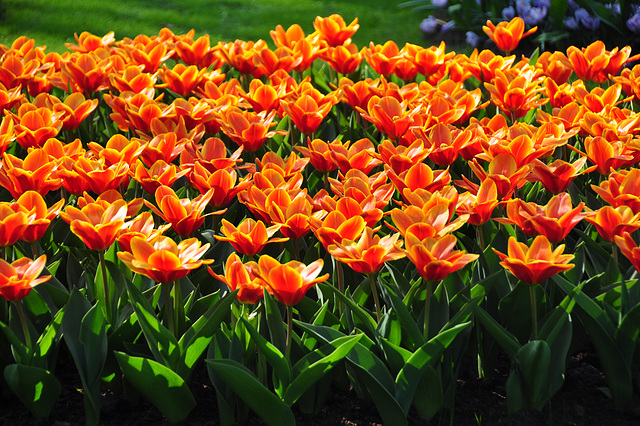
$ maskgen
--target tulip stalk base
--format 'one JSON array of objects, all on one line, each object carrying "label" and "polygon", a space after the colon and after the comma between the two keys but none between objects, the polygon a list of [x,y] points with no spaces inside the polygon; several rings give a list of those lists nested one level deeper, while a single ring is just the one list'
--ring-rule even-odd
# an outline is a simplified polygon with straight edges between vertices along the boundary
[{"label": "tulip stalk base", "polygon": [[375,309],[376,309],[377,321],[380,322],[381,318],[380,304],[376,286],[375,283],[374,273],[369,274],[369,275],[371,290],[374,299]]},{"label": "tulip stalk base", "polygon": [[535,286],[529,286],[531,303],[531,308],[532,328],[532,332],[533,340],[537,340],[538,329],[537,318],[537,301],[535,293]]},{"label": "tulip stalk base", "polygon": [[23,331],[26,345],[30,353],[32,348],[32,343],[29,329],[26,317],[22,303],[19,301],[15,304]]}]

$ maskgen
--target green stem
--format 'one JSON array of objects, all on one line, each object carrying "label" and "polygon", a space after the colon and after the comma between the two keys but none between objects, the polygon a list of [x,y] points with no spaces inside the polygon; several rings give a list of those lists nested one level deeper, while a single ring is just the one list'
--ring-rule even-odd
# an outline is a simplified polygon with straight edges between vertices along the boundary
[{"label": "green stem", "polygon": [[375,273],[371,273],[369,274],[371,290],[374,299],[375,309],[376,307],[377,321],[380,322],[381,320],[381,316],[380,305],[377,290],[375,283],[374,278]]},{"label": "green stem", "polygon": [[298,243],[298,239],[296,238],[292,239],[292,240],[294,248],[294,257],[296,261],[300,261],[299,248]]},{"label": "green stem", "polygon": [[180,315],[177,314],[181,311],[181,305],[183,301],[181,294],[181,287],[180,282],[181,281],[177,280],[173,282],[174,294],[173,302],[174,306],[173,313],[174,311],[174,331],[176,334],[180,332]]},{"label": "green stem", "polygon": [[[338,285],[338,289],[341,294],[344,294],[344,273],[342,265],[339,261],[335,260]],[[339,299],[339,313],[341,317],[343,310],[343,302],[341,298],[337,298]]]},{"label": "green stem", "polygon": [[425,340],[428,340],[429,334],[429,329],[430,307],[432,291],[432,281],[428,280],[426,282],[425,309],[424,318],[424,326],[423,333]]},{"label": "green stem", "polygon": [[531,285],[530,287],[529,285],[531,304],[531,314],[532,322],[533,340],[537,340],[538,329],[537,318],[537,300],[535,294],[535,286]]},{"label": "green stem", "polygon": [[104,251],[99,251],[99,259],[101,267],[102,277],[102,290],[105,306],[106,317],[107,323],[111,324],[112,316],[112,312],[111,305],[109,297],[108,284],[107,272],[106,263],[104,255]]},{"label": "green stem", "polygon": [[31,339],[28,325],[26,317],[22,305],[20,301],[15,304],[17,309],[17,310],[23,330],[25,339],[25,341],[30,354],[32,347],[32,343]]},{"label": "green stem", "polygon": [[287,322],[286,345],[286,354],[285,354],[287,362],[289,363],[290,359],[291,346],[292,334],[292,306],[287,306]]},{"label": "green stem", "polygon": [[175,331],[173,305],[170,299],[169,283],[161,283],[161,292],[165,301],[165,315],[166,313],[165,323],[168,327],[172,335],[175,336]]}]

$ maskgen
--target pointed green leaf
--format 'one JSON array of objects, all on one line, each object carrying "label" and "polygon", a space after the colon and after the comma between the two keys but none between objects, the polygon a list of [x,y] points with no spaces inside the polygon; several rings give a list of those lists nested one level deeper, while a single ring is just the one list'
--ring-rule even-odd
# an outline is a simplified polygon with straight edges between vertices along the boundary
[{"label": "pointed green leaf", "polygon": [[51,372],[41,368],[33,366],[17,364],[10,364],[5,367],[4,372],[4,376],[7,383],[12,390],[31,412],[35,417],[47,417],[53,408],[57,399],[61,392],[61,386],[58,380]]}]

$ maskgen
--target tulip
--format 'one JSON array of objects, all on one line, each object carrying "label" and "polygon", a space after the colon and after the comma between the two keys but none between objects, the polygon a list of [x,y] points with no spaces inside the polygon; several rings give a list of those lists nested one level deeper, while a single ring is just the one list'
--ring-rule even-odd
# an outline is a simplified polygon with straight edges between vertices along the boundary
[{"label": "tulip", "polygon": [[59,189],[63,181],[55,175],[57,164],[49,158],[48,154],[42,149],[32,149],[23,160],[7,153],[3,154],[0,172],[0,185],[7,189],[12,195],[14,199],[18,199],[24,192],[31,190],[35,191],[44,196],[50,191]]},{"label": "tulip", "polygon": [[333,151],[330,147],[335,144],[340,146],[341,142],[337,140],[329,143],[319,139],[308,140],[308,147],[296,146],[294,148],[303,155],[308,158],[315,169],[323,173],[327,173],[333,171],[338,167],[333,158]]},{"label": "tulip", "polygon": [[481,183],[477,193],[467,192],[461,194],[458,200],[456,210],[457,214],[468,214],[470,218],[466,221],[475,226],[481,225],[487,222],[491,217],[494,209],[498,206],[499,202],[497,198],[497,188],[492,179],[488,178]]},{"label": "tulip", "polygon": [[[0,259],[0,296],[8,301],[19,301],[26,297],[30,292],[32,288],[50,279],[52,275],[47,275],[39,277],[46,264],[46,256],[42,255],[38,259],[34,260],[24,257],[10,263]],[[27,345],[30,345],[30,340],[27,335]]]},{"label": "tulip", "polygon": [[4,202],[0,204],[0,247],[7,247],[15,244],[33,218],[32,214],[28,214],[19,204],[13,204]]},{"label": "tulip", "polygon": [[333,163],[337,165],[343,174],[347,173],[350,169],[356,169],[361,171],[366,174],[370,173],[372,169],[382,162],[375,157],[375,148],[372,142],[367,138],[363,138],[350,145],[350,141],[341,144],[338,140],[328,145]]},{"label": "tulip", "polygon": [[192,200],[187,198],[183,199],[178,198],[176,194],[170,187],[165,186],[161,186],[155,191],[155,196],[157,207],[145,200],[146,205],[151,208],[153,212],[159,216],[170,225],[178,235],[185,238],[193,235],[196,231],[204,222],[206,215],[202,214],[213,195],[213,190],[210,190]]},{"label": "tulip", "polygon": [[159,71],[159,76],[167,85],[168,89],[183,97],[187,98],[195,89],[199,85],[203,82],[203,77],[206,71],[206,68],[200,70],[196,65],[187,66],[178,62],[172,69],[167,68],[165,64]]},{"label": "tulip", "polygon": [[335,259],[350,266],[354,271],[366,274],[371,274],[378,271],[382,267],[385,262],[402,258],[406,256],[405,252],[401,249],[402,241],[398,241],[400,234],[398,233],[381,237],[374,235],[374,230],[367,226],[357,240],[345,240],[329,246],[327,250]]},{"label": "tulip", "polygon": [[326,62],[338,73],[345,75],[354,73],[364,58],[362,52],[365,50],[358,51],[357,45],[351,44],[344,46],[330,47],[319,55],[322,61]]},{"label": "tulip", "polygon": [[565,246],[561,245],[553,251],[549,240],[544,235],[539,235],[534,240],[530,248],[517,241],[515,237],[510,237],[508,244],[508,254],[506,255],[494,249],[493,250],[501,260],[501,265],[507,269],[516,277],[528,285],[535,285],[540,283],[555,274],[572,269],[574,265],[568,263],[574,258],[574,255],[562,254]]},{"label": "tulip", "polygon": [[537,30],[537,26],[532,28],[526,32],[524,32],[525,24],[521,17],[514,17],[511,21],[507,22],[506,21],[500,22],[497,26],[488,20],[486,26],[483,26],[483,30],[488,37],[495,42],[498,48],[508,54],[516,49],[521,39],[533,33]]},{"label": "tulip", "polygon": [[492,102],[513,120],[526,115],[529,110],[537,108],[547,103],[548,99],[540,99],[539,92],[544,90],[534,78],[534,74],[530,72],[526,73],[512,71],[504,72],[496,69],[496,76],[491,83],[485,83],[486,89],[490,92]]},{"label": "tulip", "polygon": [[168,164],[162,160],[159,160],[155,163],[147,170],[142,161],[138,160],[134,165],[129,174],[140,184],[144,191],[150,194],[155,194],[156,190],[161,186],[166,186],[171,187],[175,181],[184,176],[190,171],[188,170],[184,170],[176,171],[177,167],[173,164]]},{"label": "tulip", "polygon": [[334,47],[349,44],[350,39],[359,27],[358,23],[358,18],[355,18],[348,26],[341,16],[337,14],[333,14],[326,18],[316,17],[313,25],[322,40],[326,41],[328,45]]},{"label": "tulip", "polygon": [[627,63],[638,59],[638,56],[630,57],[631,49],[629,45],[619,50],[617,47],[610,51],[606,50],[605,45],[602,41],[597,40],[585,48],[580,49],[574,46],[570,46],[567,51],[568,64],[582,81],[592,80],[597,83],[603,83],[612,76],[617,75],[622,67]]},{"label": "tulip", "polygon": [[101,203],[90,203],[79,209],[70,205],[66,207],[65,211],[60,213],[60,217],[66,222],[70,224],[71,231],[81,239],[90,250],[99,251],[107,250],[114,242],[118,233],[123,226],[127,213],[127,205],[125,200],[118,200],[106,207]]},{"label": "tulip", "polygon": [[27,226],[20,237],[24,241],[32,243],[41,239],[53,219],[58,216],[66,200],[61,200],[56,203],[52,207],[48,208],[42,196],[38,193],[34,191],[27,191],[17,199],[17,204],[21,206],[32,217]]},{"label": "tulip", "polygon": [[595,226],[600,236],[607,241],[614,242],[616,236],[620,236],[625,233],[631,233],[640,228],[640,213],[634,213],[628,206],[622,205],[617,207],[605,206],[599,209],[594,215],[584,218],[589,222]]},{"label": "tulip", "polygon": [[218,120],[222,131],[246,151],[250,152],[254,152],[261,148],[267,139],[272,137],[277,134],[283,134],[283,131],[269,131],[270,128],[277,124],[273,121],[277,111],[255,113],[250,111],[242,111],[237,108],[231,108],[221,114]]},{"label": "tulip", "polygon": [[63,126],[63,112],[53,112],[49,109],[45,107],[38,108],[30,104],[23,104],[18,110],[18,115],[11,114],[14,120],[14,128],[16,139],[23,148],[27,149],[31,147],[40,147],[50,138],[56,137]]},{"label": "tulip", "polygon": [[247,256],[253,256],[261,251],[266,244],[270,243],[287,241],[290,238],[270,238],[280,229],[280,225],[275,225],[267,228],[262,221],[256,221],[250,218],[246,218],[237,227],[223,218],[221,224],[222,224],[221,231],[224,236],[215,235],[216,240],[227,241],[240,253]]},{"label": "tulip", "polygon": [[118,256],[133,272],[144,275],[159,283],[167,284],[185,277],[190,271],[199,267],[204,264],[209,264],[214,261],[210,259],[201,260],[201,258],[209,248],[209,244],[201,245],[200,241],[195,238],[186,239],[177,244],[170,237],[158,236],[150,242],[142,237],[133,237],[131,241],[131,252],[118,252]]},{"label": "tulip", "polygon": [[640,272],[640,249],[635,242],[631,236],[629,232],[625,232],[621,235],[617,235],[614,237],[614,241],[620,249],[624,256],[628,258],[636,270]]},{"label": "tulip", "polygon": [[99,37],[84,30],[79,36],[74,32],[74,37],[77,43],[75,46],[73,43],[65,43],[65,46],[70,50],[76,52],[86,53],[94,51],[100,48],[106,48],[115,43],[115,35],[113,31],[106,33],[103,37]]},{"label": "tulip", "polygon": [[411,125],[415,125],[414,117],[419,113],[420,105],[411,110],[407,110],[408,104],[406,101],[400,102],[395,97],[387,96],[381,98],[374,95],[369,100],[367,106],[367,111],[361,108],[357,108],[363,118],[375,125],[378,130],[392,140],[397,141],[405,134]]},{"label": "tulip", "polygon": [[334,104],[338,102],[335,96],[328,95],[319,101],[309,94],[303,94],[295,100],[281,100],[280,104],[282,109],[290,118],[300,132],[306,135],[310,135],[314,133],[331,110]]},{"label": "tulip", "polygon": [[124,251],[131,252],[131,241],[135,236],[144,238],[148,241],[153,240],[156,236],[160,235],[170,227],[170,225],[163,225],[156,230],[153,217],[151,213],[147,211],[142,213],[131,220],[125,223],[118,233],[117,237],[117,241],[120,247]]},{"label": "tulip", "polygon": [[63,102],[53,104],[53,112],[63,112],[64,114],[61,119],[63,124],[62,128],[66,130],[76,130],[80,125],[98,106],[98,99],[86,99],[82,93],[79,92],[73,93],[66,97]]},{"label": "tulip", "polygon": [[214,273],[210,266],[208,269],[209,273],[215,278],[221,281],[227,285],[231,291],[238,290],[237,298],[241,303],[250,304],[254,304],[263,298],[264,286],[264,281],[260,279],[255,275],[258,265],[254,262],[243,264],[241,260],[236,253],[232,253],[227,259],[225,266],[225,276]]},{"label": "tulip", "polygon": [[530,174],[527,179],[533,182],[537,181],[541,182],[544,188],[552,194],[558,194],[566,191],[573,179],[579,175],[585,173],[595,170],[597,166],[592,166],[581,172],[579,171],[587,161],[587,157],[582,157],[573,163],[568,163],[560,159],[555,160],[554,162],[548,165],[537,159],[533,161],[533,167]]},{"label": "tulip", "polygon": [[405,236],[406,248],[406,254],[409,259],[416,267],[422,278],[428,281],[438,281],[444,279],[451,273],[460,269],[477,258],[477,254],[468,254],[464,251],[452,250],[457,241],[456,237],[450,234],[445,235],[441,237],[429,237],[421,238],[409,229]]}]

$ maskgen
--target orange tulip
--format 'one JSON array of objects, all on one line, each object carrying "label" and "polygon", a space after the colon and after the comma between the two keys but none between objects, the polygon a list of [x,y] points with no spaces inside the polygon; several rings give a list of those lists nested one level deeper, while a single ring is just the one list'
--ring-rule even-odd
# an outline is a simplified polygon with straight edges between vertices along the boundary
[{"label": "orange tulip", "polygon": [[442,189],[451,182],[451,177],[447,169],[443,170],[434,170],[425,163],[420,162],[397,175],[393,170],[386,168],[389,178],[393,183],[396,189],[405,197],[405,190],[411,192],[419,189],[423,189],[430,192],[434,192]]},{"label": "orange tulip", "polygon": [[115,35],[113,31],[106,33],[103,37],[99,37],[84,30],[79,36],[74,32],[74,37],[77,43],[75,46],[73,43],[65,43],[65,45],[69,50],[77,52],[86,53],[102,48],[106,48],[115,43]]},{"label": "orange tulip", "polygon": [[504,57],[500,55],[497,55],[490,50],[484,50],[479,53],[475,49],[474,51],[469,59],[470,63],[469,68],[470,70],[476,78],[483,82],[490,82],[494,79],[496,70],[498,69],[504,72],[511,68],[515,59],[515,55]]},{"label": "orange tulip", "polygon": [[348,218],[340,210],[333,210],[322,220],[314,217],[310,218],[311,228],[314,234],[326,249],[333,244],[341,243],[344,239],[353,241],[361,236],[367,224],[361,215],[355,215]]},{"label": "orange tulip", "polygon": [[556,52],[545,51],[540,54],[536,63],[536,69],[540,69],[544,75],[548,77],[557,85],[561,85],[567,82],[573,72],[571,68],[567,66],[567,57],[561,52],[556,51]]},{"label": "orange tulip", "polygon": [[319,259],[308,265],[295,261],[291,261],[285,264],[281,264],[275,259],[267,255],[262,255],[259,260],[256,268],[252,271],[264,284],[265,289],[272,293],[275,299],[287,306],[293,306],[300,302],[304,297],[306,293],[313,285],[328,280],[329,274],[318,276],[321,273],[323,265],[323,260]]},{"label": "orange tulip", "polygon": [[131,166],[135,163],[137,159],[142,152],[144,148],[140,146],[140,141],[136,139],[130,140],[123,135],[115,133],[112,137],[111,136],[104,146],[95,142],[90,142],[87,144],[91,151],[95,153],[97,158],[104,159],[106,166],[112,166],[118,163],[123,162]]},{"label": "orange tulip", "polygon": [[496,76],[491,83],[485,83],[485,86],[491,95],[491,101],[513,120],[526,115],[529,110],[537,108],[547,103],[548,99],[540,99],[539,93],[545,89],[539,85],[539,81],[535,80],[532,72],[521,72],[509,71],[505,73],[496,69]]},{"label": "orange tulip", "polygon": [[225,276],[215,274],[209,266],[208,269],[209,273],[215,278],[225,283],[231,291],[238,290],[237,298],[241,303],[252,304],[256,303],[263,298],[264,282],[254,274],[258,267],[257,262],[249,262],[244,265],[236,253],[232,253],[227,259],[225,266]]},{"label": "orange tulip", "polygon": [[476,226],[486,223],[491,217],[494,209],[498,206],[499,202],[497,198],[497,188],[495,183],[491,178],[487,178],[481,183],[477,193],[467,192],[460,195],[457,203],[456,212],[459,214],[468,214],[469,218],[467,222]]},{"label": "orange tulip", "polygon": [[429,237],[422,238],[409,231],[405,237],[407,258],[416,266],[418,272],[423,279],[429,281],[436,281],[444,279],[451,273],[457,271],[476,259],[479,256],[475,254],[468,254],[464,251],[458,250],[452,250],[457,241],[455,236],[448,234],[439,238]]},{"label": "orange tulip", "polygon": [[200,69],[196,65],[187,66],[178,62],[172,69],[167,68],[165,64],[158,72],[159,77],[167,84],[167,88],[181,96],[187,98],[203,81],[204,74],[207,70],[206,68]]},{"label": "orange tulip", "polygon": [[338,73],[345,75],[354,73],[364,58],[363,53],[364,50],[358,51],[357,45],[349,44],[345,46],[341,45],[336,47],[330,47],[321,53],[319,57],[323,61],[327,63]]},{"label": "orange tulip", "polygon": [[506,255],[494,249],[492,249],[501,259],[501,265],[507,269],[515,276],[526,284],[531,285],[539,284],[555,274],[572,269],[574,265],[568,263],[574,258],[574,255],[562,255],[565,245],[561,245],[553,251],[550,243],[545,236],[539,235],[534,240],[530,248],[517,241],[515,237],[510,237],[508,243],[508,254]]},{"label": "orange tulip", "polygon": [[628,167],[637,163],[640,158],[640,151],[629,149],[623,141],[618,140],[610,141],[603,137],[599,136],[594,137],[588,136],[584,141],[586,155],[590,162],[596,165],[596,170],[603,175],[609,175],[612,170]]},{"label": "orange tulip", "polygon": [[328,114],[337,100],[336,96],[328,95],[322,99],[320,103],[312,96],[306,93],[294,100],[289,100],[283,99],[280,103],[282,110],[288,115],[300,132],[306,135],[310,135],[316,131],[324,119]]},{"label": "orange tulip", "polygon": [[221,231],[224,236],[215,235],[216,240],[227,241],[240,253],[248,256],[252,256],[262,251],[266,244],[286,241],[290,238],[270,238],[280,229],[280,225],[275,225],[267,228],[262,221],[256,221],[250,218],[246,218],[237,227],[223,218],[221,224],[222,224]]},{"label": "orange tulip", "polygon": [[329,143],[319,139],[314,139],[313,141],[309,140],[307,144],[309,147],[297,146],[293,147],[303,155],[308,158],[315,169],[321,172],[326,173],[333,171],[338,167],[333,158],[333,151],[331,148],[332,144],[341,145],[341,142],[337,140]]},{"label": "orange tulip", "polygon": [[175,192],[170,188],[166,186],[161,186],[155,191],[155,196],[157,207],[145,200],[146,205],[156,214],[171,226],[177,234],[184,238],[191,236],[197,231],[204,222],[205,217],[202,213],[213,195],[213,190],[210,190],[192,200],[187,198],[183,199],[178,198]]},{"label": "orange tulip", "polygon": [[151,213],[147,211],[142,213],[131,220],[125,223],[118,233],[117,238],[118,243],[121,249],[128,252],[131,252],[131,241],[133,237],[142,237],[149,241],[160,235],[170,227],[170,225],[164,225],[156,229],[153,217]]},{"label": "orange tulip", "polygon": [[67,91],[70,85],[73,92],[83,92],[87,94],[108,89],[107,81],[108,81],[107,75],[113,66],[108,52],[102,48],[92,52],[75,54],[65,57],[67,58],[60,63],[62,72],[60,81],[53,84]]},{"label": "orange tulip", "polygon": [[624,232],[621,237],[619,234],[614,237],[615,242],[620,249],[624,256],[628,258],[636,270],[640,272],[640,249],[635,242],[631,236],[629,232]]},{"label": "orange tulip", "polygon": [[155,194],[158,187],[163,186],[171,187],[175,181],[184,176],[190,171],[188,170],[180,170],[179,172],[174,164],[168,164],[162,160],[159,160],[155,163],[147,170],[142,161],[138,160],[134,165],[129,174],[140,184],[144,191],[150,194]]},{"label": "orange tulip", "polygon": [[204,69],[208,68],[213,65],[215,67],[221,65],[222,60],[218,54],[219,47],[210,48],[210,36],[206,34],[194,40],[195,31],[191,30],[175,42],[175,53],[186,65],[196,65]]},{"label": "orange tulip", "polygon": [[0,185],[7,189],[12,195],[14,199],[18,199],[24,192],[31,190],[37,191],[41,195],[46,195],[49,191],[56,190],[62,185],[62,180],[55,175],[55,171],[57,167],[56,163],[50,159],[47,153],[42,149],[34,149],[28,153],[23,160],[7,153],[3,154],[0,172]]},{"label": "orange tulip", "polygon": [[544,235],[551,243],[557,243],[563,240],[578,222],[590,215],[590,213],[581,213],[585,203],[580,203],[576,208],[572,208],[571,202],[571,198],[568,193],[562,193],[551,198],[546,206],[540,206],[534,203],[529,203],[525,202],[520,199],[508,200],[506,210],[508,218],[496,218],[495,220],[501,223],[515,225],[522,229],[524,233],[531,236],[536,235]]},{"label": "orange tulip", "polygon": [[369,48],[363,50],[366,61],[378,74],[388,77],[394,72],[397,63],[400,58],[400,51],[394,41],[390,40],[383,45],[377,45],[372,42],[370,42]]},{"label": "orange tulip", "polygon": [[61,119],[63,124],[62,128],[66,130],[76,130],[80,125],[98,106],[98,99],[86,99],[82,93],[77,92],[65,97],[64,102],[53,103],[53,112],[63,112],[64,114]]},{"label": "orange tulip", "polygon": [[177,244],[171,238],[164,236],[158,236],[150,242],[141,237],[133,237],[131,241],[131,252],[117,252],[118,256],[133,272],[144,275],[159,283],[167,284],[185,277],[191,270],[196,269],[202,265],[212,263],[214,259],[200,259],[210,247],[208,243],[202,246],[200,241],[195,238],[186,239]]},{"label": "orange tulip", "polygon": [[54,204],[52,207],[48,208],[43,198],[38,192],[32,191],[26,191],[17,199],[16,203],[21,206],[24,210],[31,218],[27,226],[22,232],[20,239],[30,243],[37,241],[42,238],[48,227],[53,219],[58,216],[66,200],[61,200]]},{"label": "orange tulip", "polygon": [[359,27],[358,23],[358,18],[355,18],[348,26],[341,16],[337,14],[333,14],[326,18],[324,18],[317,16],[313,24],[315,29],[319,35],[321,40],[326,41],[328,45],[334,47],[342,45],[349,44],[350,39]]},{"label": "orange tulip", "polygon": [[170,132],[158,135],[142,145],[143,149],[140,155],[140,157],[147,167],[150,167],[159,160],[163,160],[168,164],[178,157],[185,148],[186,144],[191,141],[187,138],[179,138],[178,134],[174,132]]},{"label": "orange tulip", "polygon": [[615,208],[624,205],[629,206],[634,213],[640,213],[640,169],[632,169],[618,172],[613,172],[609,175],[609,179],[602,182],[599,186],[591,185],[591,188],[606,202]]},{"label": "orange tulip", "polygon": [[279,47],[284,46],[289,48],[293,48],[295,42],[305,39],[304,31],[301,26],[297,24],[292,24],[286,31],[281,25],[277,25],[275,29],[270,31],[270,35],[275,45]]},{"label": "orange tulip", "polygon": [[66,207],[65,211],[60,212],[60,217],[66,222],[70,224],[71,231],[81,239],[86,244],[89,249],[96,251],[102,251],[108,249],[114,242],[118,233],[123,226],[127,213],[127,205],[125,200],[118,200],[106,207],[101,203],[90,203],[79,209],[70,205]]},{"label": "orange tulip", "polygon": [[128,184],[128,175],[130,168],[126,162],[122,161],[110,166],[107,165],[104,159],[87,158],[81,157],[74,164],[74,171],[78,173],[82,178],[88,182],[91,189],[95,194],[100,194],[110,189],[117,189],[121,184],[124,185]]},{"label": "orange tulip", "polygon": [[43,255],[35,260],[23,257],[11,263],[5,261],[0,258],[0,296],[8,301],[19,301],[26,297],[30,292],[32,288],[50,279],[52,275],[47,275],[39,277],[46,264],[46,256]]},{"label": "orange tulip", "polygon": [[359,170],[368,175],[373,168],[381,164],[381,161],[375,157],[375,147],[369,138],[363,138],[350,145],[350,140],[342,143],[336,140],[334,143],[328,145],[333,163],[337,165],[343,175],[353,168]]},{"label": "orange tulip", "polygon": [[347,104],[355,110],[358,107],[363,109],[367,108],[368,100],[374,95],[374,91],[372,89],[376,88],[380,82],[379,78],[375,80],[369,78],[355,82],[345,77],[342,77],[339,82],[339,89],[341,90],[342,96],[341,101]]},{"label": "orange tulip", "polygon": [[130,65],[125,68],[121,75],[115,73],[109,74],[110,83],[112,88],[120,92],[131,92],[137,94],[143,94],[151,99],[155,97],[155,86],[157,78],[155,74],[151,75],[142,71],[138,66]]},{"label": "orange tulip", "polygon": [[612,76],[617,75],[620,70],[627,63],[638,59],[638,55],[630,58],[631,49],[629,45],[619,50],[617,47],[610,51],[606,50],[605,45],[602,41],[597,40],[585,48],[580,49],[574,46],[570,46],[567,51],[568,64],[582,81],[592,80],[597,83],[603,83]]},{"label": "orange tulip", "polygon": [[406,133],[410,126],[415,125],[415,121],[414,117],[419,113],[420,105],[408,111],[409,106],[406,101],[400,102],[395,97],[385,96],[381,98],[374,95],[369,100],[367,106],[367,111],[358,107],[357,109],[363,118],[374,124],[379,131],[394,141],[397,141]]},{"label": "orange tulip", "polygon": [[53,112],[49,109],[45,107],[38,108],[31,104],[23,104],[18,110],[18,115],[11,114],[14,120],[14,128],[16,139],[23,148],[40,147],[50,138],[57,136],[63,125],[62,117],[64,112]]},{"label": "orange tulip", "polygon": [[407,256],[402,248],[402,241],[398,241],[399,233],[388,235],[382,238],[374,234],[374,230],[367,226],[357,240],[344,240],[329,246],[327,250],[335,259],[346,264],[355,271],[365,274],[370,274],[379,270],[385,262],[402,258]]},{"label": "orange tulip", "polygon": [[283,88],[277,89],[271,85],[263,83],[260,79],[253,79],[250,84],[248,93],[243,93],[242,96],[251,106],[256,113],[264,111],[268,113],[279,108],[280,99],[284,94]]},{"label": "orange tulip", "polygon": [[413,166],[425,160],[430,155],[430,149],[426,148],[423,140],[417,140],[408,146],[396,145],[389,140],[384,140],[377,146],[378,152],[371,154],[376,158],[382,161],[394,174],[399,175]]},{"label": "orange tulip", "polygon": [[[515,189],[525,185],[525,180],[530,168],[528,165],[518,168],[515,159],[511,154],[505,153],[501,153],[492,159],[488,166],[488,172],[484,170],[475,159],[468,163],[469,165],[479,179],[483,181],[487,178],[491,178],[496,184],[498,192],[498,199],[503,200],[508,199],[513,193]],[[474,185],[463,175],[463,182],[459,181],[455,181],[456,185],[467,188]]]},{"label": "orange tulip", "polygon": [[542,183],[543,187],[548,191],[554,195],[566,191],[573,179],[579,175],[585,173],[595,170],[596,166],[592,166],[581,172],[580,170],[587,161],[587,157],[582,157],[573,163],[568,163],[560,159],[555,160],[554,162],[548,165],[537,159],[533,161],[533,167],[530,174],[527,179],[532,182],[538,181]]},{"label": "orange tulip", "polygon": [[244,177],[238,182],[237,172],[232,169],[221,169],[211,172],[204,166],[202,162],[197,162],[187,175],[188,180],[193,187],[197,189],[203,194],[212,191],[212,195],[209,204],[215,208],[221,208],[226,206],[234,200],[237,194],[251,187],[252,183],[250,176]]},{"label": "orange tulip", "polygon": [[224,57],[227,63],[238,70],[242,74],[251,75],[255,78],[260,78],[262,70],[255,65],[254,60],[255,54],[268,46],[264,40],[259,40],[256,42],[250,41],[246,42],[241,40],[237,40],[232,43],[223,44],[220,52]]},{"label": "orange tulip", "polygon": [[313,207],[308,196],[305,191],[299,191],[292,196],[286,190],[278,188],[269,193],[264,202],[269,222],[281,226],[280,231],[286,237],[293,239],[299,238],[307,234],[310,230],[309,217],[313,215],[319,216],[320,212],[313,213]]},{"label": "orange tulip", "polygon": [[360,204],[372,194],[375,198],[375,207],[379,209],[384,209],[389,203],[394,192],[393,184],[387,180],[387,176],[385,172],[380,172],[372,176],[368,176],[360,170],[354,169],[350,169],[344,176],[343,180],[329,179],[333,191],[337,196],[352,198]]},{"label": "orange tulip", "polygon": [[267,139],[272,137],[277,134],[286,134],[286,132],[280,131],[269,131],[270,128],[277,124],[273,121],[276,114],[275,109],[268,113],[265,111],[258,113],[250,111],[243,111],[238,108],[230,108],[221,114],[221,116],[217,119],[222,131],[246,151],[250,152],[254,152],[261,148]]},{"label": "orange tulip", "polygon": [[157,71],[161,64],[170,58],[174,54],[173,50],[169,49],[166,44],[159,39],[153,39],[144,35],[139,35],[133,40],[122,40],[119,45],[129,57],[132,63],[141,67],[144,72],[153,73]]},{"label": "orange tulip", "polygon": [[584,218],[595,226],[600,236],[607,241],[614,242],[616,236],[621,236],[626,232],[631,233],[640,228],[640,213],[635,213],[628,207],[624,205],[615,208],[610,206],[605,206],[599,209],[594,215]]},{"label": "orange tulip", "polygon": [[507,22],[506,21],[500,22],[497,26],[488,20],[486,26],[483,26],[483,30],[491,40],[493,40],[499,49],[508,53],[514,51],[517,47],[521,39],[533,33],[537,30],[537,26],[532,28],[526,32],[524,32],[525,24],[521,17],[514,17],[511,21]]},{"label": "orange tulip", "polygon": [[0,205],[0,247],[7,247],[15,244],[22,235],[23,232],[33,218],[33,214],[26,211],[17,203],[2,202]]}]

